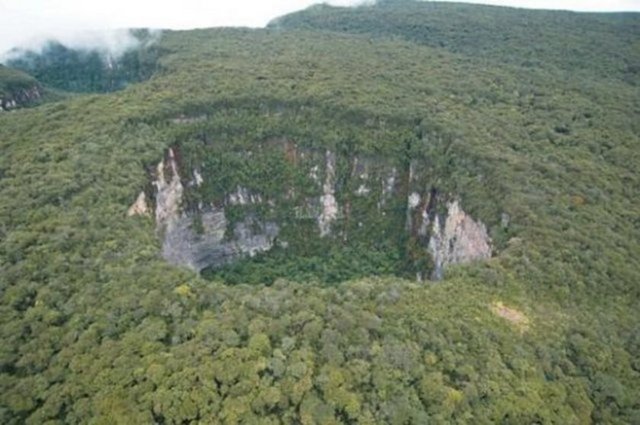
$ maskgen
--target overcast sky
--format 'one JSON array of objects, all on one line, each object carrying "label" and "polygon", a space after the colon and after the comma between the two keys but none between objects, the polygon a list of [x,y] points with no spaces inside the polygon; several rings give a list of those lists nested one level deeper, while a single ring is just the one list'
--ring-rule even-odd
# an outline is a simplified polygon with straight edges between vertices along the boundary
[{"label": "overcast sky", "polygon": [[[87,41],[87,36],[78,37],[76,33],[91,30],[140,27],[183,29],[218,26],[242,26],[261,27],[277,16],[307,7],[312,4],[322,2],[317,0],[43,0],[0,0],[0,54],[16,46],[35,46],[40,39],[53,37],[69,42],[81,40]],[[564,9],[583,11],[640,11],[640,0],[471,0],[467,2],[535,8]],[[328,3],[336,5],[351,5],[362,3],[362,0],[329,0]],[[94,34],[87,42],[118,44],[119,40],[100,40],[100,36]]]}]

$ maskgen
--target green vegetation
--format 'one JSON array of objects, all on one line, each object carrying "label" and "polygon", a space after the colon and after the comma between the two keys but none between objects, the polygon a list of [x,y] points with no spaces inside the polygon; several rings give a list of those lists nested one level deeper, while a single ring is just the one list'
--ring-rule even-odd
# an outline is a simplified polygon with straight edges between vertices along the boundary
[{"label": "green vegetation", "polygon": [[20,71],[0,65],[0,97],[4,97],[6,95],[10,95],[19,90],[30,89],[38,82],[32,77]]},{"label": "green vegetation", "polygon": [[[46,102],[57,101],[69,97],[70,94],[48,87],[44,87],[33,77],[19,70],[5,66],[0,64],[0,106],[4,106],[8,109],[26,107],[32,107],[40,105]],[[8,102],[14,103],[10,108]]]},{"label": "green vegetation", "polygon": [[76,49],[67,47],[57,42],[51,41],[44,46],[41,52],[25,51],[7,62],[10,67],[21,70],[33,76],[42,83],[53,88],[68,92],[109,92],[123,89],[129,84],[148,79],[156,70],[156,63],[159,53],[156,47],[152,46],[153,36],[149,31],[145,30],[132,31],[132,36],[139,40],[140,45],[125,52],[120,57],[115,57],[107,52],[96,49]]},{"label": "green vegetation", "polygon": [[542,11],[489,6],[475,6],[473,12],[469,14],[469,6],[463,3],[455,4],[407,0],[382,0],[371,6],[356,8],[343,8],[320,5],[276,19],[269,25],[274,28],[323,30],[365,35],[378,38],[398,38],[480,59],[506,63],[531,68],[553,68],[574,73],[574,77],[582,78],[586,75],[595,74],[601,78],[617,78],[635,85],[640,84],[640,58],[637,41],[640,31],[640,23],[636,14],[622,13],[579,13],[564,11]]},{"label": "green vegetation", "polygon": [[[0,116],[0,424],[117,423],[403,424],[444,423],[602,423],[623,424],[640,422],[640,222],[636,214],[640,209],[640,90],[624,66],[639,62],[637,49],[626,50],[638,27],[639,15],[580,15],[441,4],[442,13],[429,26],[451,42],[442,47],[396,33],[353,34],[323,25],[335,15],[357,13],[370,23],[393,11],[393,20],[412,20],[418,7],[437,7],[403,2],[355,10],[320,8],[309,10],[319,29],[219,29],[164,33],[157,46],[160,73],[115,93],[84,95]],[[170,146],[179,148],[185,175],[204,162],[205,185],[188,193],[187,202],[211,201],[239,183],[272,197],[280,196],[279,183],[303,178],[268,143],[286,137],[308,150],[339,149],[398,162],[419,157],[428,166],[426,179],[443,192],[459,195],[466,210],[487,224],[495,243],[496,257],[485,263],[450,268],[442,284],[415,283],[406,267],[392,227],[380,237],[373,215],[351,245],[331,249],[311,243],[310,252],[283,249],[210,273],[211,281],[163,262],[152,218],[125,216],[129,206],[149,184],[149,174]],[[475,31],[460,19],[501,19],[504,13],[547,22],[542,29],[547,37],[535,62],[524,64],[496,25],[490,40],[491,54],[479,55],[446,47],[455,42],[438,25]],[[550,51],[593,31],[590,19],[599,19],[607,34],[607,55],[597,56],[578,73]],[[501,303],[527,317],[528,324],[517,323],[517,314],[500,316],[492,306]],[[268,162],[247,162],[241,154],[249,148]],[[633,32],[617,31],[621,21]]]},{"label": "green vegetation", "polygon": [[406,270],[402,267],[401,254],[395,246],[391,245],[373,247],[353,244],[347,247],[337,247],[323,243],[324,251],[315,246],[311,254],[307,254],[292,256],[290,250],[276,248],[267,254],[260,254],[255,258],[245,259],[233,264],[217,269],[207,269],[202,272],[203,278],[211,280],[220,280],[228,284],[263,284],[270,285],[279,279],[286,278],[296,282],[313,282],[323,284],[336,284],[357,278],[406,274]]},{"label": "green vegetation", "polygon": [[60,94],[50,90],[45,90],[36,79],[18,70],[0,65],[0,106],[3,110],[7,110],[22,107],[36,106],[44,102],[63,98]]}]

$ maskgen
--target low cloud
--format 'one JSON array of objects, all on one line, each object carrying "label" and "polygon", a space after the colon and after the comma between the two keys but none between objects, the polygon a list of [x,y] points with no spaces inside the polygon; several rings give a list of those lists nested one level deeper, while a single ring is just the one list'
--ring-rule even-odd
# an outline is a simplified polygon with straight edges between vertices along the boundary
[{"label": "low cloud", "polygon": [[[77,47],[105,49],[115,56],[136,42],[124,28],[147,28],[186,29],[221,26],[263,27],[273,18],[323,2],[316,0],[244,0],[222,1],[185,0],[175,1],[139,0],[97,0],[93,1],[79,0],[0,0],[0,61],[5,53],[15,47],[38,49],[48,40],[54,39],[69,47]],[[640,0],[611,0],[604,4],[599,0],[466,0],[477,3],[508,5],[520,7],[583,10],[640,10]],[[355,6],[375,2],[371,0],[329,0],[324,3],[339,6]]]},{"label": "low cloud", "polygon": [[[135,42],[124,28],[142,28],[185,29],[226,26],[262,27],[275,17],[301,9],[319,2],[315,0],[252,0],[216,1],[188,0],[158,2],[154,0],[98,0],[89,2],[84,0],[1,0],[0,5],[0,60],[10,50],[16,47],[35,50],[41,48],[46,40],[55,40],[69,47],[78,47],[107,49],[115,55]],[[349,6],[361,4],[363,0],[329,0],[330,5]]]},{"label": "low cloud", "polygon": [[[31,51],[40,53],[50,40],[57,42],[69,48],[83,50],[97,50],[106,55],[113,57],[119,57],[127,51],[140,45],[141,41],[133,35],[129,29],[121,29],[117,30],[84,30],[62,32],[36,36],[24,41],[17,46],[3,53],[0,57],[0,63],[3,63],[16,57],[21,55],[23,51]],[[147,42],[151,42],[159,37],[161,31],[153,31],[149,33],[153,36]]]}]

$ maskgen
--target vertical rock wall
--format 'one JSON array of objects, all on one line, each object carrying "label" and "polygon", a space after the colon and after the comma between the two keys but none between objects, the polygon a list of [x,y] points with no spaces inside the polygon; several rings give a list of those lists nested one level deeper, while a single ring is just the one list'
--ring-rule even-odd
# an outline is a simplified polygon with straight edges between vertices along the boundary
[{"label": "vertical rock wall", "polygon": [[337,219],[338,213],[338,204],[335,195],[335,174],[336,158],[334,153],[328,150],[327,149],[325,159],[325,180],[323,186],[323,194],[320,199],[321,212],[318,218],[318,223],[321,237],[329,235],[331,231],[331,223]]},{"label": "vertical rock wall", "polygon": [[[162,247],[162,257],[172,264],[186,266],[198,272],[208,267],[226,264],[245,256],[251,256],[271,248],[280,228],[274,223],[260,221],[250,216],[245,217],[240,221],[232,224],[228,222],[224,208],[217,208],[212,205],[202,206],[196,212],[184,212],[182,206],[184,187],[180,177],[178,164],[174,150],[169,148],[166,161],[162,161],[157,165],[155,185],[156,191],[156,199],[155,214],[157,230],[163,242]],[[238,188],[236,192],[229,195],[229,204],[234,205],[243,204],[257,199],[244,188]],[[204,181],[198,172],[194,172],[194,184],[199,185]],[[201,226],[195,226],[195,220],[200,220]],[[228,227],[232,225],[232,231],[228,232]]]},{"label": "vertical rock wall", "polygon": [[446,216],[442,219],[436,215],[433,222],[431,237],[429,241],[429,250],[432,256],[434,264],[434,269],[431,277],[435,280],[442,280],[444,268],[451,264],[467,263],[478,260],[491,258],[491,250],[490,239],[484,224],[475,221],[461,209],[458,200],[448,203],[448,210]]},{"label": "vertical rock wall", "polygon": [[[351,228],[354,232],[366,229],[368,222],[361,222],[363,210],[376,224],[384,226],[394,220],[406,220],[405,230],[418,246],[422,246],[432,257],[434,268],[431,272],[431,279],[441,279],[445,268],[449,265],[491,258],[491,244],[485,225],[474,220],[460,208],[459,201],[448,202],[446,215],[436,215],[436,204],[447,201],[433,188],[426,190],[419,165],[412,163],[404,173],[399,173],[395,164],[376,159],[353,158],[350,168],[351,187],[343,181],[337,189],[336,154],[328,150],[306,163],[304,173],[309,176],[309,184],[317,185],[319,196],[299,200],[293,221],[279,223],[259,219],[251,212],[254,205],[273,209],[282,207],[260,194],[239,186],[225,194],[222,204],[200,204],[195,210],[185,211],[182,204],[185,191],[200,186],[205,180],[198,170],[193,170],[193,179],[183,185],[176,153],[170,148],[164,160],[159,163],[156,170],[155,189],[155,216],[158,232],[163,242],[162,255],[169,263],[186,266],[197,271],[210,267],[216,267],[271,249],[282,227],[296,227],[298,220],[314,219],[318,227],[317,237],[333,237],[340,233],[342,243],[347,242],[346,227],[342,224],[350,219],[353,197],[372,200],[360,204],[360,217]],[[129,210],[130,215],[145,214],[149,208],[143,192]],[[393,197],[405,199],[404,211],[395,212],[396,207],[384,205]],[[231,223],[224,210],[232,207],[245,211]],[[338,191],[348,189],[351,195],[342,194],[345,204],[342,212],[337,200]],[[367,237],[381,237],[374,225]],[[332,229],[337,221],[341,223],[340,230]],[[286,190],[293,193],[298,189],[293,187]]]},{"label": "vertical rock wall", "polygon": [[[155,213],[157,225],[163,230],[168,230],[180,215],[180,210],[184,189],[179,175],[177,163],[173,149],[169,149],[167,157],[168,165],[164,160],[159,163],[156,169],[156,181],[153,183],[156,188],[156,206]],[[167,178],[166,173],[168,167],[171,173],[170,178]]]},{"label": "vertical rock wall", "polygon": [[7,111],[18,108],[35,104],[42,98],[42,90],[39,85],[34,85],[33,87],[14,90],[13,92],[0,95],[0,112]]}]

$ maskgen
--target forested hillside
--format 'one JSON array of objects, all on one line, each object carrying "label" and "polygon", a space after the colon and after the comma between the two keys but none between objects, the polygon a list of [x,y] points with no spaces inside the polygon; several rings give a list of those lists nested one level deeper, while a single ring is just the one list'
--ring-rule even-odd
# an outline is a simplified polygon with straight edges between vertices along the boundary
[{"label": "forested hillside", "polygon": [[37,80],[31,76],[17,70],[0,65],[0,112],[24,106],[30,106],[37,105],[42,99],[43,95],[43,91]]},{"label": "forested hillside", "polygon": [[[0,115],[0,423],[315,424],[582,423],[640,423],[640,174],[640,89],[637,84],[639,14],[597,15],[527,11],[466,5],[388,2],[355,9],[317,7],[279,19],[267,29],[217,29],[165,32],[155,45],[152,73],[116,92],[82,95]],[[393,167],[414,175],[425,191],[455,200],[486,229],[491,239],[492,259],[447,267],[441,282],[416,281],[416,274],[434,268],[424,241],[405,230],[412,218],[405,205],[411,188],[398,188],[400,203],[377,204],[377,198],[356,197],[362,182],[352,177],[355,157],[368,165],[369,182]],[[200,273],[168,263],[162,256],[164,233],[157,228],[157,207],[163,183],[180,187],[181,205],[195,233],[207,231],[202,205],[226,203],[226,221],[238,224],[245,217],[278,222],[282,229],[275,249]],[[296,206],[297,197],[317,195],[313,180],[300,164],[331,156],[335,153],[335,199],[343,208],[324,237]],[[262,203],[227,201],[237,188],[244,188]],[[523,33],[517,22],[529,22],[541,39]],[[601,37],[587,57],[583,52],[592,37]],[[145,208],[133,208],[138,195],[145,194]]]},{"label": "forested hillside", "polygon": [[128,31],[129,44],[133,47],[120,54],[111,53],[105,48],[74,48],[66,46],[57,41],[49,41],[38,50],[31,50],[15,49],[8,54],[7,65],[20,71],[28,73],[43,84],[60,91],[80,93],[93,92],[109,92],[122,89],[129,84],[148,79],[156,69],[156,61],[159,54],[158,46],[153,43],[158,33],[147,30],[139,29]]},{"label": "forested hillside", "polygon": [[601,78],[622,79],[635,85],[639,83],[640,57],[637,40],[640,33],[640,23],[636,14],[624,13],[579,13],[564,11],[546,11],[487,6],[474,6],[473,13],[469,13],[469,5],[461,3],[453,4],[407,0],[382,0],[372,6],[356,8],[342,8],[320,5],[275,19],[269,26],[275,28],[324,30],[366,35],[378,38],[397,38],[470,56],[532,68],[554,68],[572,72],[576,78],[594,74]]}]

